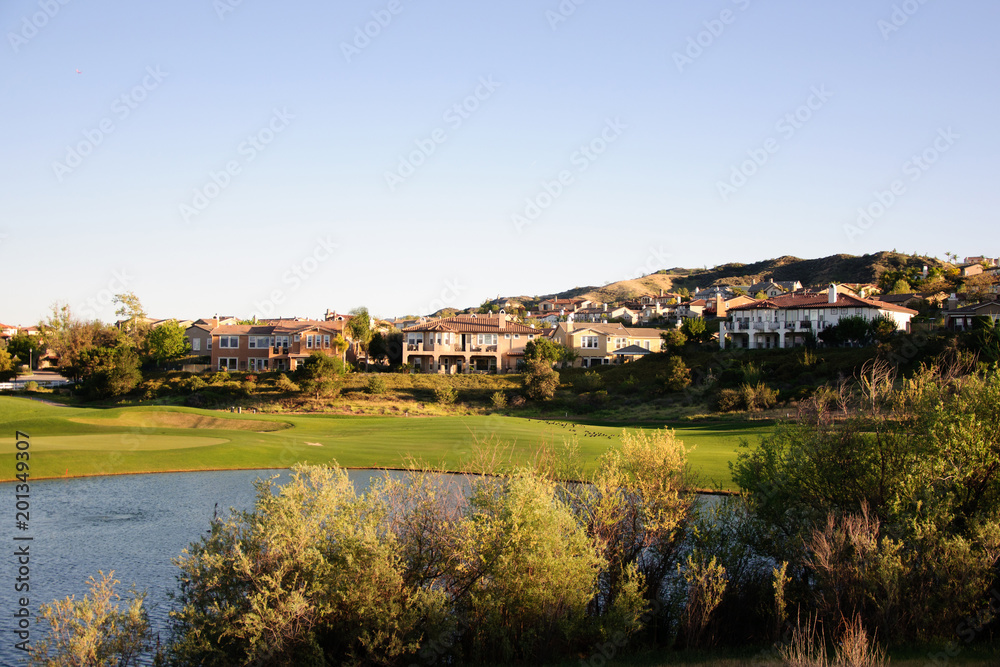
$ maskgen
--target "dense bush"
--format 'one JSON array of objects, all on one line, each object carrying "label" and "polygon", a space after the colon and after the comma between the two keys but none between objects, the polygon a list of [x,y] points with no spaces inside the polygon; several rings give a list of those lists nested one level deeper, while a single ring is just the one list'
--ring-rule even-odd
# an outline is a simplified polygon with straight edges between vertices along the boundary
[{"label": "dense bush", "polygon": [[523,378],[525,394],[530,398],[536,400],[551,399],[559,385],[559,373],[553,370],[547,362],[538,360],[528,362]]}]

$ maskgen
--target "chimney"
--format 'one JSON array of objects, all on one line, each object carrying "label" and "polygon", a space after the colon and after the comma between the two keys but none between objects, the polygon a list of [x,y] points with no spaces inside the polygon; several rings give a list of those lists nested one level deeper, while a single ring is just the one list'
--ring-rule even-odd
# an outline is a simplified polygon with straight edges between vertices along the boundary
[{"label": "chimney", "polygon": [[837,289],[835,284],[831,284],[828,291],[828,303],[833,304],[837,302],[838,296]]},{"label": "chimney", "polygon": [[603,311],[606,312],[608,311],[608,305],[607,303],[603,303],[602,305],[603,307]]},{"label": "chimney", "polygon": [[722,294],[717,294],[715,299],[716,307],[716,317],[723,318],[726,316],[727,311],[725,301],[721,295]]},{"label": "chimney", "polygon": [[567,317],[567,319],[564,324],[564,331],[568,334],[574,330],[574,323],[572,314]]},{"label": "chimney", "polygon": [[948,298],[947,302],[949,310],[953,310],[957,308],[958,304],[958,299],[956,293],[952,293],[950,297]]},{"label": "chimney", "polygon": [[498,318],[498,329],[501,331],[505,330],[507,321],[507,314],[501,313]]},{"label": "chimney", "polygon": [[660,297],[664,296],[664,291],[662,288],[658,291],[660,292],[659,295]]}]

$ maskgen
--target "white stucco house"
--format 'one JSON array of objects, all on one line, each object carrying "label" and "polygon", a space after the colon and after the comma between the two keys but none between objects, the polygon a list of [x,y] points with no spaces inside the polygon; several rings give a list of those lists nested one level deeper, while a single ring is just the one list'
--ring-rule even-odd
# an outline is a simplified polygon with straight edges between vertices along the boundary
[{"label": "white stucco house", "polygon": [[866,299],[838,292],[834,284],[826,292],[793,294],[755,301],[729,309],[728,319],[720,324],[719,340],[721,348],[725,348],[727,338],[732,346],[751,349],[792,347],[804,344],[809,334],[818,335],[821,331],[838,323],[841,318],[860,316],[868,320],[884,317],[892,318],[900,331],[908,331],[911,318],[917,314],[915,310],[871,299]]}]

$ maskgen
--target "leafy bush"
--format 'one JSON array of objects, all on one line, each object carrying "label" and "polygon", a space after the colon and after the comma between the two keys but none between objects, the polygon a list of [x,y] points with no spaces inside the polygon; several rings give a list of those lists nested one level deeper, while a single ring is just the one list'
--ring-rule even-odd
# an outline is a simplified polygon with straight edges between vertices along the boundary
[{"label": "leafy bush", "polygon": [[492,407],[496,410],[502,410],[507,407],[507,403],[508,403],[506,394],[502,391],[495,391],[491,396],[491,401]]},{"label": "leafy bush", "polygon": [[577,378],[573,383],[574,388],[578,393],[591,392],[602,388],[604,383],[600,373],[595,370],[590,370],[585,372],[582,376]]},{"label": "leafy bush", "polygon": [[775,406],[777,403],[778,392],[761,382],[752,385],[748,383],[743,384],[740,388],[740,392],[743,405],[746,409],[752,411],[768,409]]},{"label": "leafy bush", "polygon": [[717,411],[724,412],[731,412],[736,411],[742,408],[744,404],[742,395],[740,391],[733,389],[726,388],[720,390],[716,396],[715,405]]},{"label": "leafy bush", "polygon": [[276,379],[275,386],[279,391],[290,393],[298,392],[300,389],[299,385],[294,382],[284,373],[279,373]]},{"label": "leafy bush", "polygon": [[366,383],[365,392],[371,395],[384,395],[387,391],[387,385],[385,379],[379,375],[376,374],[369,377]]},{"label": "leafy bush", "polygon": [[691,384],[690,370],[684,363],[681,356],[673,355],[668,358],[666,366],[666,376],[664,380],[664,386],[667,391],[675,392],[682,391]]},{"label": "leafy bush", "polygon": [[39,390],[39,386],[37,382],[32,380],[27,382],[24,387],[24,390],[30,392],[36,392]]},{"label": "leafy bush", "polygon": [[453,387],[449,386],[443,386],[434,389],[435,402],[444,405],[449,405],[454,404],[457,398],[458,394],[457,390]]},{"label": "leafy bush", "polygon": [[71,597],[41,605],[38,621],[48,625],[48,634],[43,640],[30,645],[28,665],[40,667],[54,665],[117,665],[121,667],[143,664],[142,659],[147,658],[153,644],[147,612],[143,605],[145,595],[133,591],[123,610],[117,603],[120,597],[114,590],[120,582],[113,578],[113,571],[106,575],[99,571],[99,578],[90,577],[87,583],[89,591],[80,601]]},{"label": "leafy bush", "polygon": [[535,400],[551,399],[559,385],[559,373],[555,371],[544,361],[535,360],[529,362],[523,379],[525,392],[528,397]]}]

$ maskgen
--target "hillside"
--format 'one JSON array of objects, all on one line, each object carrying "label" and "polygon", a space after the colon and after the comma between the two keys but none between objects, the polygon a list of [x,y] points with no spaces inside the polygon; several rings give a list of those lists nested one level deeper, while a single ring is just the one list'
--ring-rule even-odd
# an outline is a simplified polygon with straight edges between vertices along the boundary
[{"label": "hillside", "polygon": [[951,265],[932,257],[907,255],[893,252],[880,252],[861,256],[841,254],[815,259],[806,259],[790,256],[785,256],[749,264],[733,263],[721,265],[708,269],[673,268],[638,279],[620,281],[601,287],[583,287],[565,291],[553,296],[560,298],[582,297],[601,302],[608,302],[635,297],[645,293],[658,293],[659,289],[666,291],[673,289],[742,284],[767,280],[799,280],[806,286],[834,283],[875,283],[884,271],[901,269],[905,267],[943,267]]}]

